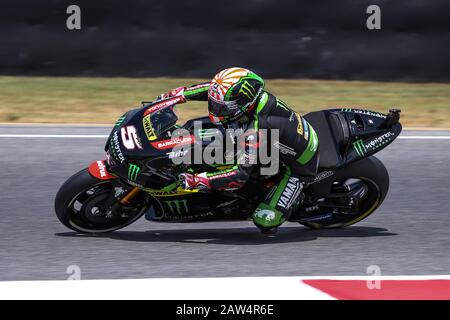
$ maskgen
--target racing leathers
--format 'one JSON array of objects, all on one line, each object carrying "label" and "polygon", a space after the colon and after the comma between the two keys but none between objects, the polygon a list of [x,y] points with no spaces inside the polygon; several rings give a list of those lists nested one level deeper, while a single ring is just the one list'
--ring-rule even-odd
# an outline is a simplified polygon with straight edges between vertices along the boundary
[{"label": "racing leathers", "polygon": [[[278,136],[273,145],[279,150],[279,160],[284,165],[276,183],[267,193],[264,199],[257,207],[252,216],[254,223],[263,231],[273,230],[289,218],[292,211],[303,199],[303,182],[307,176],[313,176],[317,173],[319,140],[316,133],[309,123],[280,100],[268,92],[264,91],[256,102],[251,111],[244,120],[240,119],[239,125],[245,130],[245,143],[250,146],[238,160],[236,165],[229,169],[215,172],[194,174],[186,173],[181,176],[185,189],[203,189],[232,190],[242,187],[255,170],[260,170],[260,163],[252,161],[257,155],[257,150],[262,138],[261,132],[265,132],[265,141],[273,141],[268,138],[273,130],[278,130]],[[208,99],[209,82],[189,87],[183,87],[177,88],[166,94],[159,96],[163,98],[178,96],[184,97],[183,102],[190,100],[204,101]]]}]

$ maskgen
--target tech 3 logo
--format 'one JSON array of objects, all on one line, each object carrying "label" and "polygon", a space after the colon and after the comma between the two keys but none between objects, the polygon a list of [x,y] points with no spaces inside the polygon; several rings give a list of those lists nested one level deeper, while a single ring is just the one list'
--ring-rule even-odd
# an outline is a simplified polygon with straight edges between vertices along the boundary
[{"label": "tech 3 logo", "polygon": [[169,212],[180,215],[188,214],[189,210],[187,202],[189,201],[186,199],[177,199],[179,200],[174,200],[162,201],[162,204],[163,202],[165,208],[167,208]]}]

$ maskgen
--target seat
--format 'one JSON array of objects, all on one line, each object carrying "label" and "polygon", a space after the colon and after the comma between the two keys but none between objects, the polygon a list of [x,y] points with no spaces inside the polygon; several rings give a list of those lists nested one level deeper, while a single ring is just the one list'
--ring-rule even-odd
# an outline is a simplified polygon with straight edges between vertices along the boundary
[{"label": "seat", "polygon": [[338,112],[333,112],[325,110],[326,111],[319,111],[306,114],[304,117],[311,125],[317,133],[319,140],[319,153],[320,157],[319,162],[319,168],[326,169],[332,169],[342,164],[344,160],[342,154],[342,152],[348,144],[350,137],[349,128],[346,120],[344,116]]}]

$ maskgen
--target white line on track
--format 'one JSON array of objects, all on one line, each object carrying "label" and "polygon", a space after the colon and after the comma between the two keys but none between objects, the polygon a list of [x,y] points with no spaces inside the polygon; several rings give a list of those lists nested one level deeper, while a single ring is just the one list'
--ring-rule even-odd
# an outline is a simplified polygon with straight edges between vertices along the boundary
[{"label": "white line on track", "polygon": [[[63,134],[0,134],[0,138],[89,138],[100,138],[104,139],[108,137],[108,135],[79,135],[71,134],[73,135]],[[437,136],[430,135],[426,136],[422,136],[412,135],[410,136],[406,135],[404,136],[400,136],[396,139],[413,140],[450,140],[450,135],[448,136],[443,135]]]},{"label": "white line on track", "polygon": [[450,140],[450,136],[400,136],[396,139],[401,139],[418,140]]}]

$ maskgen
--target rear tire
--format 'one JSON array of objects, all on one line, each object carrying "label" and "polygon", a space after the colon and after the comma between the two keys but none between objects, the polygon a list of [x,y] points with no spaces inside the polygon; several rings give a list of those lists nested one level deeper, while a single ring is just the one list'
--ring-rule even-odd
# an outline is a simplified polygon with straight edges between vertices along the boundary
[{"label": "rear tire", "polygon": [[58,192],[55,199],[55,211],[58,218],[65,226],[75,231],[83,233],[105,233],[120,229],[134,222],[142,216],[146,211],[149,205],[149,200],[145,193],[141,192],[128,206],[119,205],[120,214],[116,214],[111,217],[101,213],[101,206],[111,192],[112,184],[112,180],[99,180],[90,175],[87,169],[84,169],[70,177],[61,187]]},{"label": "rear tire", "polygon": [[371,157],[363,159],[337,171],[330,179],[337,183],[352,179],[362,181],[367,187],[367,192],[364,199],[360,207],[356,208],[354,212],[343,214],[334,214],[330,220],[307,222],[299,222],[303,225],[312,229],[335,228],[340,228],[352,225],[366,218],[376,210],[383,202],[388,192],[389,186],[389,176],[387,170],[382,162],[372,155]]}]

